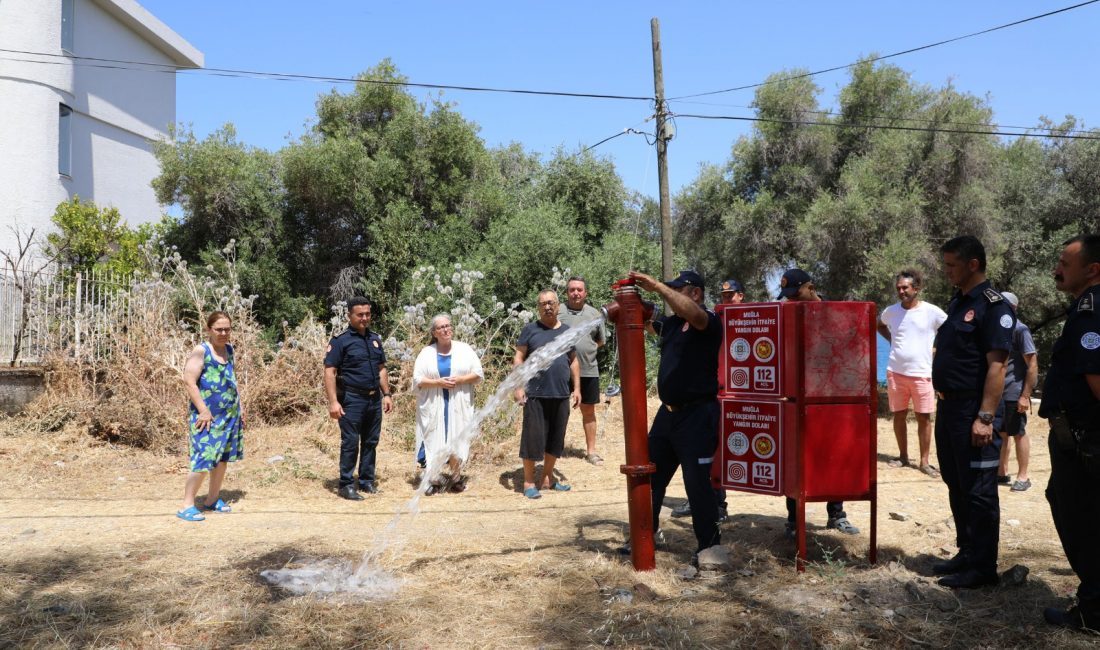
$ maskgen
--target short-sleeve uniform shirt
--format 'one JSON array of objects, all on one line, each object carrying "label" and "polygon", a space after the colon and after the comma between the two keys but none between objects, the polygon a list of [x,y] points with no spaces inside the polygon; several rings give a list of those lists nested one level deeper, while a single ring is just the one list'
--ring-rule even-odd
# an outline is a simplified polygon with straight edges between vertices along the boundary
[{"label": "short-sleeve uniform shirt", "polygon": [[[570,354],[574,348],[568,348],[563,354],[555,358],[549,367],[538,374],[529,381],[526,388],[527,397],[548,398],[566,398],[570,396]],[[544,347],[569,330],[568,326],[562,323],[556,328],[550,328],[537,320],[524,326],[516,346],[526,346],[528,359],[540,348]]]},{"label": "short-sleeve uniform shirt", "polygon": [[379,373],[387,362],[380,335],[368,330],[362,336],[353,328],[349,328],[330,340],[324,361],[325,367],[336,368],[345,385],[356,390],[373,390],[379,388]]},{"label": "short-sleeve uniform shirt", "polygon": [[1100,428],[1100,402],[1093,394],[1087,383],[1085,375],[1100,375],[1100,312],[1100,284],[1086,290],[1072,305],[1061,335],[1054,344],[1051,357],[1051,363],[1045,379],[1039,415],[1046,418],[1065,412],[1074,426],[1090,429]]},{"label": "short-sleeve uniform shirt", "polygon": [[1016,320],[1011,309],[1002,296],[986,280],[966,293],[956,292],[946,310],[947,318],[938,330],[935,341],[936,353],[933,360],[932,377],[935,390],[946,392],[983,392],[988,366],[987,353],[996,350],[1010,352]]},{"label": "short-sleeve uniform shirt", "polygon": [[660,322],[660,346],[661,354],[658,375],[658,393],[663,403],[673,406],[682,406],[692,402],[716,398],[718,391],[718,364],[722,338],[721,320],[714,312],[704,308],[708,317],[707,327],[699,331],[678,315],[665,316]]}]

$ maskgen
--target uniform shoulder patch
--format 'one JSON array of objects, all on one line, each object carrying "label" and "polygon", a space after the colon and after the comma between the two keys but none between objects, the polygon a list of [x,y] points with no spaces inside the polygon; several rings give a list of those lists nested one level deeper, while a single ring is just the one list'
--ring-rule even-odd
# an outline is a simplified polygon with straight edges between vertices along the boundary
[{"label": "uniform shoulder patch", "polygon": [[1086,293],[1081,300],[1078,307],[1078,312],[1094,312],[1094,296],[1090,293]]},{"label": "uniform shoulder patch", "polygon": [[986,299],[991,303],[998,303],[1004,301],[1003,296],[992,288],[987,288],[983,292]]}]

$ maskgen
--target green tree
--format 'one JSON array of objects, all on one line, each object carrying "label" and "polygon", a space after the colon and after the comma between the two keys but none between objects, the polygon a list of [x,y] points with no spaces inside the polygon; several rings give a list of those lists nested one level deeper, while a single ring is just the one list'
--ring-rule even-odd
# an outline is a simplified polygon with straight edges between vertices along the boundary
[{"label": "green tree", "polygon": [[435,98],[428,106],[417,102],[401,84],[406,80],[388,59],[359,76],[360,82],[351,93],[332,92],[318,100],[318,121],[313,132],[283,150],[290,236],[301,244],[290,258],[299,291],[320,295],[329,289],[333,278],[349,267],[361,270],[362,286],[384,305],[392,305],[410,268],[422,262],[428,254],[446,258],[429,260],[438,266],[455,260],[482,235],[486,226],[503,208],[498,175],[474,125],[463,118],[450,105]]},{"label": "green tree", "polygon": [[[936,267],[938,245],[948,237],[967,232],[996,245],[997,232],[989,228],[996,215],[996,184],[992,173],[998,144],[994,137],[979,132],[990,124],[991,112],[984,100],[955,91],[951,86],[935,91],[912,83],[907,74],[893,66],[864,62],[852,68],[850,81],[839,93],[840,112],[834,115],[818,110],[820,89],[797,70],[774,75],[758,89],[753,105],[762,121],[755,124],[752,134],[737,141],[725,167],[708,166],[677,198],[677,240],[707,275],[735,275],[747,282],[750,295],[761,295],[765,282],[786,266],[799,265],[811,273],[822,291],[832,298],[890,300],[892,277],[901,266]],[[947,293],[941,284],[932,286],[932,295]]]},{"label": "green tree", "polygon": [[551,160],[545,165],[539,185],[539,195],[545,200],[562,204],[580,236],[584,238],[585,242],[598,245],[611,227],[621,221],[626,212],[627,192],[611,161],[597,158],[590,152],[568,154],[560,147]]},{"label": "green tree", "polygon": [[159,226],[151,224],[144,224],[133,230],[124,223],[118,210],[113,207],[97,207],[92,201],[83,201],[77,196],[58,205],[52,218],[57,231],[46,236],[45,256],[55,259],[67,274],[83,273],[86,277],[91,271],[110,272],[123,276],[129,276],[144,268],[144,261],[141,249],[143,244],[153,237]]}]

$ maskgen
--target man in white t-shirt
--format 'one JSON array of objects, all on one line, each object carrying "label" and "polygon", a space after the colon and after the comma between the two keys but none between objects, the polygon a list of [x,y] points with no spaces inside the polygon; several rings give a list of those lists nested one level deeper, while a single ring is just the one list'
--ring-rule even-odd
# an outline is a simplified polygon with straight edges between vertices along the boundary
[{"label": "man in white t-shirt", "polygon": [[930,464],[931,430],[930,416],[935,409],[935,395],[931,380],[933,344],[937,331],[946,319],[945,311],[918,298],[923,282],[921,274],[914,269],[905,269],[895,277],[895,288],[900,301],[884,309],[878,324],[878,332],[891,343],[891,347],[887,368],[887,389],[894,430],[901,456],[889,465],[897,467],[909,465],[907,438],[907,414],[911,400],[917,421],[920,457],[919,470],[930,476],[938,476],[938,470]]}]

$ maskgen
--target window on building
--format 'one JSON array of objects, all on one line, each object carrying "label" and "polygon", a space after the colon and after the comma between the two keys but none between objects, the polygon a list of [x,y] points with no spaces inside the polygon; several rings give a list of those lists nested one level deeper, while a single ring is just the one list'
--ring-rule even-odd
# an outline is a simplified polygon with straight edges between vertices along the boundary
[{"label": "window on building", "polygon": [[61,46],[62,50],[69,53],[73,53],[74,29],[74,10],[75,0],[62,0],[61,5]]},{"label": "window on building", "polygon": [[71,133],[72,109],[64,104],[59,104],[59,127],[58,132],[59,136],[58,163],[58,168],[59,174],[69,177],[71,176]]}]

